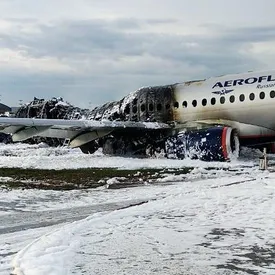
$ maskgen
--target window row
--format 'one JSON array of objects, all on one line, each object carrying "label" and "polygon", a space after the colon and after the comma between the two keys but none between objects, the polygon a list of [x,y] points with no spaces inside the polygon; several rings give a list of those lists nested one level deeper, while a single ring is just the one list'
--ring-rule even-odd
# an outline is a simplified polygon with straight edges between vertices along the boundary
[{"label": "window row", "polygon": [[[178,108],[179,108],[179,104],[178,102],[174,102],[173,106],[172,104],[172,107],[170,103],[168,103],[165,105],[164,105],[160,103],[155,104],[153,103],[149,103],[148,106],[148,110],[149,112],[153,112],[155,109],[160,112],[161,110],[162,112],[163,108],[167,110],[171,109],[171,107]],[[140,105],[140,110],[141,112],[145,112],[146,110],[146,106],[144,103]],[[138,107],[137,105],[133,105],[132,107],[132,111],[134,114],[138,112]],[[130,104],[127,104],[126,108],[125,109],[125,113],[128,114],[130,113]]]},{"label": "window row", "polygon": [[[227,101],[226,100],[225,96],[221,96],[218,101],[221,103],[219,104],[223,104]],[[229,98],[229,102],[232,103],[233,103],[237,100],[234,95],[231,95]],[[248,97],[250,101],[253,101],[255,99],[255,95],[254,93],[250,93]],[[212,99],[211,97],[210,103],[211,105],[215,105],[217,103],[217,99],[213,97]],[[261,100],[265,98],[266,96],[265,92],[260,92],[259,95],[259,97]],[[241,102],[245,101],[245,95],[243,94],[242,93],[239,97],[239,101]],[[270,98],[275,98],[275,91],[273,90],[269,93]],[[203,107],[207,105],[207,99],[202,99],[201,103]],[[192,101],[192,106],[195,107],[198,105],[197,99]],[[187,109],[188,105],[187,101],[183,101],[182,106]]]},{"label": "window row", "polygon": [[[155,109],[160,112],[163,108],[167,110],[168,110],[172,107],[176,108],[175,109],[179,108],[179,102],[175,102],[172,106],[168,103],[165,105],[158,103],[156,105],[152,102],[148,104],[148,111],[153,112]],[[226,101],[226,100],[225,96],[222,96],[218,99],[214,97],[213,96],[210,100],[210,105],[214,105],[218,102],[223,105]],[[135,101],[132,107],[132,111],[133,113],[137,113],[138,112],[138,108],[136,104],[136,102]],[[244,94],[240,94],[242,95],[239,95],[238,99],[240,102],[244,102],[246,98]],[[231,95],[229,98],[229,103],[233,103],[237,100],[235,96]],[[140,109],[141,113],[146,111],[146,106],[144,103],[140,105]],[[259,92],[259,97],[262,101],[266,96],[265,92]],[[252,101],[256,98],[254,93],[250,93],[248,97],[250,101]],[[208,102],[206,98],[202,99],[201,104],[202,106],[206,106]],[[197,107],[199,101],[195,100],[194,99],[191,103],[193,107]],[[130,104],[127,104],[126,108],[125,109],[126,114],[130,114]],[[269,94],[270,98],[275,98],[275,92],[273,89]],[[187,108],[188,106],[188,102],[183,100],[182,107]]]}]

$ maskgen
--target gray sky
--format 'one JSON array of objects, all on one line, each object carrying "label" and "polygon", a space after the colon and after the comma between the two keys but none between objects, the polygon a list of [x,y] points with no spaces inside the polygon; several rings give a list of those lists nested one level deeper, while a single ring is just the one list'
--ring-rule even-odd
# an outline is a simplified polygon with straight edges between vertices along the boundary
[{"label": "gray sky", "polygon": [[141,0],[137,1],[123,0],[0,0],[0,101],[8,105],[15,106],[19,104],[19,100],[30,101],[33,97],[48,98],[60,96],[71,103],[83,107],[92,107],[113,100],[118,100],[130,92],[142,86],[167,84],[223,74],[256,70],[275,69],[275,21],[274,17],[275,0],[256,1],[252,0],[168,0]]}]

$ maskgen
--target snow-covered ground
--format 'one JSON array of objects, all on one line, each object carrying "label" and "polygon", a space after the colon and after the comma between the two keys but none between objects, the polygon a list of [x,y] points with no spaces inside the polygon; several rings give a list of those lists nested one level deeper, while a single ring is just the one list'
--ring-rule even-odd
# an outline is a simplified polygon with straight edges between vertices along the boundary
[{"label": "snow-covered ground", "polygon": [[214,274],[275,274],[275,210],[275,174],[272,169],[265,171],[258,170],[258,152],[247,150],[243,151],[241,160],[231,163],[210,163],[186,160],[148,159],[137,159],[102,156],[99,151],[96,155],[84,155],[77,150],[69,150],[65,148],[49,148],[43,145],[19,145],[0,145],[0,167],[46,168],[51,169],[94,167],[114,167],[132,169],[140,169],[150,167],[160,168],[194,167],[191,173],[186,175],[164,175],[153,184],[145,184],[133,188],[109,189],[102,187],[94,189],[66,191],[8,189],[3,186],[0,191],[0,274],[61,274]]},{"label": "snow-covered ground", "polygon": [[[163,158],[141,158],[109,157],[105,156],[99,151],[92,155],[89,155],[81,153],[80,149],[54,148],[50,148],[44,144],[32,145],[21,144],[13,145],[15,144],[5,145],[0,143],[0,167],[13,167],[26,168],[49,169],[67,169],[107,167],[111,167],[125,169],[154,168],[174,168],[188,166],[205,168],[210,167],[225,168],[238,166],[244,162],[240,161],[236,161],[232,163],[209,162],[205,162],[187,159],[183,160],[174,160]],[[248,159],[246,161],[246,165],[254,165],[254,163]]]}]

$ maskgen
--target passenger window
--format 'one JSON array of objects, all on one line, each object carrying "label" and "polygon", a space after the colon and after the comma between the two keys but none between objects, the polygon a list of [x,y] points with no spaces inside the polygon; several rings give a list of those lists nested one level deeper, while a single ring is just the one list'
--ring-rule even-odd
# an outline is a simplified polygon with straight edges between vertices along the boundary
[{"label": "passenger window", "polygon": [[136,105],[132,107],[134,108],[132,109],[133,113],[137,113],[137,106]]},{"label": "passenger window", "polygon": [[162,107],[161,103],[158,103],[157,106],[157,111],[161,111]]},{"label": "passenger window", "polygon": [[253,93],[252,92],[249,96],[249,97],[252,102],[255,98],[255,94]]},{"label": "passenger window", "polygon": [[125,113],[128,114],[130,113],[130,104],[128,103],[125,108]]},{"label": "passenger window", "polygon": [[225,97],[223,96],[221,97],[220,98],[220,103],[223,104],[225,103]]},{"label": "passenger window", "polygon": [[264,99],[265,97],[265,93],[263,92],[262,91],[259,95],[260,100],[261,99]]},{"label": "passenger window", "polygon": [[233,95],[231,95],[229,99],[230,102],[233,103],[234,103],[235,99],[235,96]]},{"label": "passenger window", "polygon": [[197,102],[198,101],[194,100],[192,102],[193,107],[196,107],[197,106]]},{"label": "passenger window", "polygon": [[153,103],[150,103],[149,106],[149,111],[153,111],[154,110],[154,106]]},{"label": "passenger window", "polygon": [[275,91],[273,89],[270,93],[270,98],[274,98],[275,96]]},{"label": "passenger window", "polygon": [[243,102],[245,99],[244,93],[243,95],[242,93],[239,97],[240,102]]},{"label": "passenger window", "polygon": [[216,98],[211,98],[211,104],[214,105],[216,104]]},{"label": "passenger window", "polygon": [[202,100],[202,105],[205,106],[207,105],[207,100],[205,99]]},{"label": "passenger window", "polygon": [[177,102],[174,103],[174,108],[179,108],[179,103]]},{"label": "passenger window", "polygon": [[141,111],[144,112],[145,110],[145,104],[141,104]]},{"label": "passenger window", "polygon": [[185,108],[187,108],[187,101],[183,101],[182,106]]},{"label": "passenger window", "polygon": [[115,112],[113,115],[113,119],[115,120],[119,118],[119,116],[118,112]]}]

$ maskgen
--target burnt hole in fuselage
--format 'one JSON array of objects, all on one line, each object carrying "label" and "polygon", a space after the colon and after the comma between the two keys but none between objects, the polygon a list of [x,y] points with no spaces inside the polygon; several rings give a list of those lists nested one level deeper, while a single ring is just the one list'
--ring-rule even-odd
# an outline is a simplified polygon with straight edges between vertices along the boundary
[{"label": "burnt hole in fuselage", "polygon": [[[139,121],[166,122],[173,121],[175,117],[174,113],[179,106],[179,103],[175,100],[174,89],[174,85],[169,85],[165,86],[148,87],[142,88],[128,95],[121,100],[107,104],[97,107],[96,112],[93,116],[99,119],[115,120],[126,121]],[[95,113],[93,109],[90,114]]]}]

